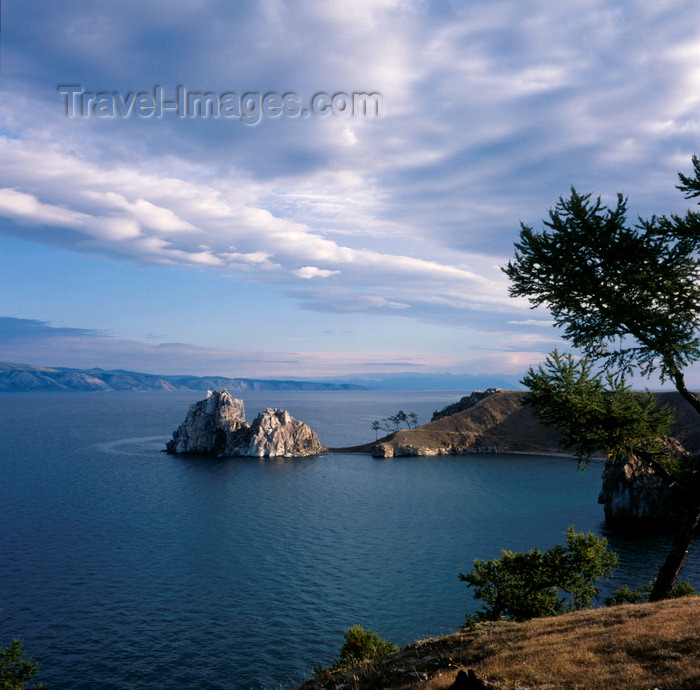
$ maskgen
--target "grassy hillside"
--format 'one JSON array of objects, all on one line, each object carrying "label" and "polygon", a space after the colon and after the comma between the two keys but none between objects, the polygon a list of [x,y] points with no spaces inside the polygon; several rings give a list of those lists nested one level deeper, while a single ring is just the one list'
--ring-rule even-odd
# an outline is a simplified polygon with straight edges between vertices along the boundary
[{"label": "grassy hillside", "polygon": [[441,690],[451,687],[459,669],[474,669],[478,676],[500,690],[527,688],[545,690],[652,690],[700,689],[700,597],[689,597],[650,604],[626,605],[581,611],[553,618],[538,619],[522,623],[503,622],[480,624],[476,629],[416,643],[375,663],[370,663],[308,682],[302,687],[308,690],[342,687],[358,690],[374,688],[422,688],[426,690]]},{"label": "grassy hillside", "polygon": [[[500,391],[481,400],[469,408],[412,429],[398,431],[380,440],[349,449],[337,449],[371,453],[378,443],[390,449],[390,455],[430,455],[471,452],[481,449],[497,449],[502,452],[543,453],[562,453],[559,434],[553,429],[542,424],[531,406],[522,404],[525,393],[514,391]],[[669,405],[674,411],[676,416],[671,432],[691,452],[700,452],[700,418],[686,401],[676,392],[662,392],[655,394],[660,405]]]}]

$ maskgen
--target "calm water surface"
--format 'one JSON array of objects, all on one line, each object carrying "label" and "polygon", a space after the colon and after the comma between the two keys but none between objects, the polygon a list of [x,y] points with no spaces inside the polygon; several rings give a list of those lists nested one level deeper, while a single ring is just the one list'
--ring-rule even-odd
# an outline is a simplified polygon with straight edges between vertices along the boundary
[{"label": "calm water surface", "polygon": [[[496,558],[502,549],[547,548],[561,541],[566,526],[603,533],[602,508],[596,504],[602,466],[594,464],[581,474],[572,459],[506,455],[379,460],[363,455],[331,455],[291,460],[177,458],[160,451],[200,392],[179,393],[0,394],[0,642],[20,636],[50,689],[199,688],[275,688],[295,685],[315,666],[332,662],[345,630],[357,622],[400,644],[458,629],[477,605],[457,574],[470,569],[473,558]],[[373,439],[371,422],[403,409],[428,422],[432,411],[459,399],[459,393],[377,392],[242,392],[250,421],[265,406],[284,407],[317,430],[323,444],[345,446]],[[638,586],[655,576],[667,543],[661,536],[635,540],[616,533],[606,534],[621,557],[621,566],[608,591],[625,582]],[[693,553],[684,575],[700,587],[700,559]]]}]

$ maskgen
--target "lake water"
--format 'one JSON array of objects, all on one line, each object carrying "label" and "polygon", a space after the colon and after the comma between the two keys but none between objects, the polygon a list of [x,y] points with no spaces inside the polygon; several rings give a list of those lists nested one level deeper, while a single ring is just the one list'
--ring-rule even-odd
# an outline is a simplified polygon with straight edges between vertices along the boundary
[{"label": "lake water", "polygon": [[[334,661],[345,630],[359,623],[400,644],[456,630],[478,605],[457,575],[470,569],[473,558],[497,558],[501,549],[524,550],[561,543],[567,525],[604,534],[602,507],[596,503],[602,466],[594,463],[582,474],[572,459],[509,455],[473,455],[460,457],[375,459],[365,455],[326,455],[303,459],[266,460],[248,459],[215,460],[169,456],[160,450],[200,393],[112,393],[0,394],[0,644],[19,636],[51,689],[177,689],[294,687],[314,667]],[[457,392],[243,392],[249,422],[264,406],[284,407],[318,431],[322,444],[345,446],[372,440],[371,422],[403,409],[427,423],[433,411],[459,399]],[[629,538],[615,533],[607,534],[622,564],[606,592],[624,583],[641,585],[655,576],[668,543],[664,537]],[[700,587],[700,557],[693,551],[684,575]]]}]

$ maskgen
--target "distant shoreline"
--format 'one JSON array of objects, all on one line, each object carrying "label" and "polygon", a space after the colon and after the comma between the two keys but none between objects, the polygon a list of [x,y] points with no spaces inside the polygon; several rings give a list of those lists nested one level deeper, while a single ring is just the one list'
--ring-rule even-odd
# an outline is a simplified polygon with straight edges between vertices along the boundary
[{"label": "distant shoreline", "polygon": [[221,390],[225,389],[231,392],[258,391],[332,391],[367,390],[366,387],[355,384],[327,383],[297,380],[234,378],[215,376],[160,375],[122,370],[55,368],[4,362],[0,362],[0,392],[114,392],[129,391],[142,392],[157,391],[164,392]]}]

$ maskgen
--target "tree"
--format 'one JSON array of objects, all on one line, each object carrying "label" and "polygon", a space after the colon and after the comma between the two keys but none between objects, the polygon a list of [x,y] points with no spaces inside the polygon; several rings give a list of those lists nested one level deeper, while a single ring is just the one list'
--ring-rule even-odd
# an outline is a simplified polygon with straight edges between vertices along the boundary
[{"label": "tree", "polygon": [[[396,414],[382,419],[381,422],[373,422],[372,427],[375,432],[383,423],[383,428],[390,432],[391,431],[397,431],[401,428],[401,424],[405,423],[407,429],[413,428],[417,427],[418,419],[417,415],[413,412],[407,414],[403,410],[399,410]],[[374,424],[378,425],[376,428]]]},{"label": "tree", "polygon": [[27,685],[34,677],[38,671],[38,665],[30,659],[23,659],[22,642],[16,639],[12,641],[11,646],[7,648],[0,646],[0,688],[8,690],[45,690],[46,686],[42,683],[31,686]]},{"label": "tree", "polygon": [[673,416],[669,408],[659,408],[653,395],[632,393],[623,376],[607,372],[594,373],[591,359],[577,358],[569,353],[562,355],[556,350],[536,369],[530,368],[521,382],[530,390],[525,400],[537,409],[540,418],[544,423],[561,429],[563,447],[574,451],[584,465],[596,451],[603,450],[612,458],[625,461],[632,456],[641,456],[659,472],[667,472],[663,462],[668,457],[668,446],[666,442]]},{"label": "tree", "polygon": [[558,615],[565,612],[590,607],[592,598],[601,592],[595,583],[603,576],[609,576],[618,562],[617,555],[607,549],[607,539],[590,534],[575,533],[571,526],[566,533],[566,546],[558,545],[544,552],[534,549],[526,553],[502,552],[502,558],[489,561],[475,559],[473,570],[467,574],[460,574],[459,578],[474,588],[474,598],[483,599],[487,606],[473,617],[468,617],[468,621],[493,621],[505,617],[511,620],[520,621],[541,617]]},{"label": "tree", "polygon": [[375,432],[375,440],[378,440],[378,432],[381,427],[381,422],[378,420],[376,420],[372,422],[372,428]]},{"label": "tree", "polygon": [[[539,234],[522,223],[514,259],[502,268],[512,281],[510,295],[529,299],[533,307],[546,305],[567,339],[586,356],[578,372],[573,369],[573,359],[563,360],[556,352],[539,371],[530,370],[525,380],[533,386],[530,400],[545,421],[559,427],[584,457],[597,447],[608,452],[614,462],[624,459],[624,454],[635,453],[661,476],[685,507],[686,517],[676,533],[668,558],[660,570],[650,600],[668,598],[700,521],[700,468],[698,460],[674,451],[668,444],[662,449],[663,417],[653,418],[653,403],[648,400],[643,424],[647,430],[640,437],[629,414],[635,398],[625,383],[625,376],[637,371],[646,377],[657,371],[662,380],[671,380],[685,401],[700,415],[700,401],[686,387],[683,370],[700,358],[700,214],[688,210],[684,216],[655,216],[627,226],[627,200],[620,194],[613,209],[572,188],[569,198],[561,198],[544,223],[546,229]],[[693,155],[694,177],[678,174],[686,199],[700,195],[700,160]],[[625,414],[608,417],[601,409],[587,410],[594,403]],[[606,378],[592,374],[593,364],[600,366]],[[660,436],[653,442],[653,428]],[[608,426],[601,436],[601,424]]]}]

